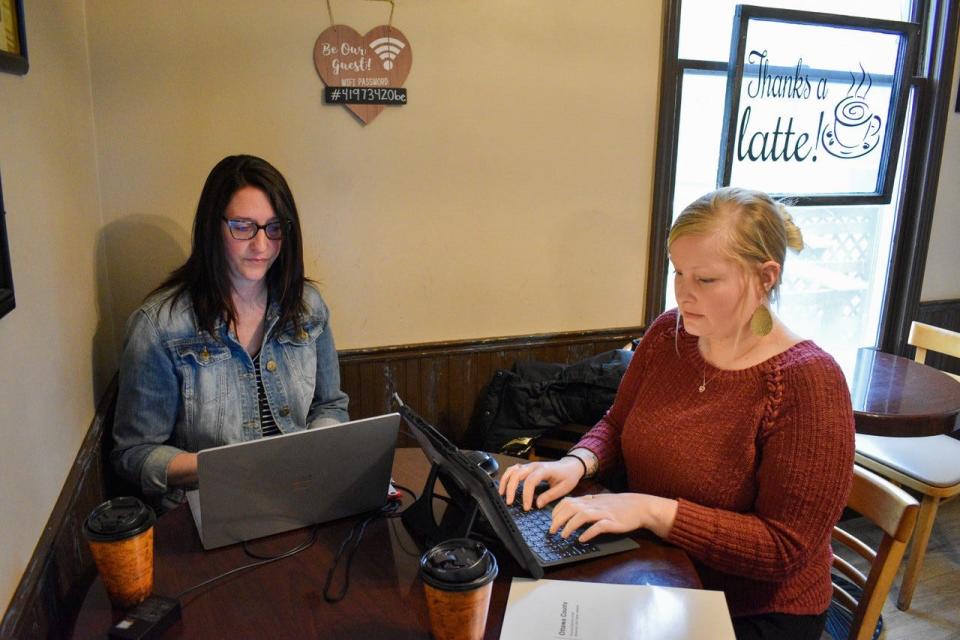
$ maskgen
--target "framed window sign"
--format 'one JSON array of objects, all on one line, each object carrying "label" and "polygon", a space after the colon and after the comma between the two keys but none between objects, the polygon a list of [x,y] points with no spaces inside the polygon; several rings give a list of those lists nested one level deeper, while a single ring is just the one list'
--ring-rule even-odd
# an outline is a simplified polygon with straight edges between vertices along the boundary
[{"label": "framed window sign", "polygon": [[15,303],[12,274],[11,270],[5,221],[5,211],[3,203],[2,184],[0,184],[0,317],[2,317],[14,309]]},{"label": "framed window sign", "polygon": [[0,71],[23,75],[27,73],[29,67],[27,53],[22,0],[0,0]]},{"label": "framed window sign", "polygon": [[802,206],[890,203],[909,96],[910,78],[916,62],[917,24],[783,9],[739,5],[735,13],[728,71],[718,186],[734,185],[759,189]]}]

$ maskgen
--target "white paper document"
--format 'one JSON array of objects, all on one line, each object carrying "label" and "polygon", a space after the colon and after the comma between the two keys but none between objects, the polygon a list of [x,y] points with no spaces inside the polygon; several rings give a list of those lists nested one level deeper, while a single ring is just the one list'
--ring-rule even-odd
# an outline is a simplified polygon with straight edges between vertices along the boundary
[{"label": "white paper document", "polygon": [[645,640],[733,640],[735,636],[723,592],[658,586],[607,584],[557,580],[513,578],[500,637],[502,640],[623,640],[635,638]]}]

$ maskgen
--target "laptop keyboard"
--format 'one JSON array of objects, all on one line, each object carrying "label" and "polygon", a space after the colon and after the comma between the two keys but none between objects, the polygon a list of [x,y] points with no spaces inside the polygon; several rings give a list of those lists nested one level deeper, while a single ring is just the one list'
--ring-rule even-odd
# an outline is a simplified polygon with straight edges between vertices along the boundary
[{"label": "laptop keyboard", "polygon": [[599,551],[598,547],[592,543],[579,543],[576,538],[584,531],[586,527],[579,528],[566,539],[562,538],[558,532],[554,534],[549,533],[552,517],[552,509],[548,508],[539,509],[533,508],[529,511],[524,511],[522,505],[522,483],[518,486],[513,504],[506,506],[507,510],[530,549],[540,560],[542,565],[578,557]]}]

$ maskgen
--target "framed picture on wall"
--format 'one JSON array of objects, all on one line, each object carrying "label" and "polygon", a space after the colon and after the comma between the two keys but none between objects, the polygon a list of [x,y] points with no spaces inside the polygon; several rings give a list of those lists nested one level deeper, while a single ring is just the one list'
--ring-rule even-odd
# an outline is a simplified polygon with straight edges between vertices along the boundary
[{"label": "framed picture on wall", "polygon": [[0,319],[15,308],[15,303],[12,274],[11,270],[5,221],[5,211],[3,203],[2,183],[0,183]]},{"label": "framed picture on wall", "polygon": [[22,75],[26,74],[29,68],[23,15],[23,7],[22,0],[0,0],[0,71]]}]

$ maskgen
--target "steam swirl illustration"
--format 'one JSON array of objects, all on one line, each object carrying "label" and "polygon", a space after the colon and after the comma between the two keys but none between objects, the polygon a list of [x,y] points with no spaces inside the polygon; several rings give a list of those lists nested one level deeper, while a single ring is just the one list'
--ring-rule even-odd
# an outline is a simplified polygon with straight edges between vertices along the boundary
[{"label": "steam swirl illustration", "polygon": [[835,106],[833,123],[824,128],[821,134],[821,138],[825,151],[838,158],[858,158],[870,152],[878,145],[883,122],[879,115],[874,114],[866,98],[872,86],[871,76],[860,63],[860,77],[858,82],[855,74],[851,72],[851,83],[846,96]]},{"label": "steam swirl illustration", "polygon": [[836,112],[837,122],[850,126],[860,123],[867,119],[871,114],[870,110],[867,104],[861,100],[853,101],[849,101],[844,100],[839,103]]}]

